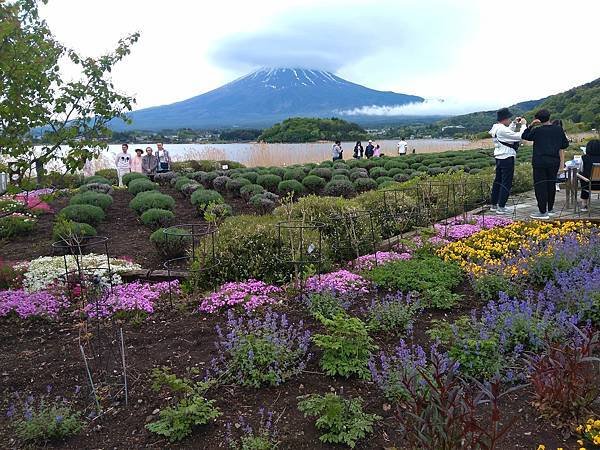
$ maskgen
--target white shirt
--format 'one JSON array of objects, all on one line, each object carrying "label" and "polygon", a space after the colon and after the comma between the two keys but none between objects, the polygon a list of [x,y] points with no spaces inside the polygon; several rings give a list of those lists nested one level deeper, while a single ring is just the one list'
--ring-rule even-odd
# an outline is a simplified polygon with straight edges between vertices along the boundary
[{"label": "white shirt", "polygon": [[515,131],[517,123],[513,122],[508,126],[501,123],[495,123],[489,133],[492,136],[495,148],[494,151],[494,157],[497,159],[505,159],[516,156],[516,151],[512,148],[502,144],[501,142],[512,143],[519,142],[521,141],[521,137],[526,128],[526,123],[523,122],[519,131]]},{"label": "white shirt", "polygon": [[397,145],[399,154],[406,154],[407,152],[408,143],[406,141],[402,140],[403,141],[399,141]]},{"label": "white shirt", "polygon": [[126,169],[130,169],[131,165],[131,156],[127,153],[119,153],[116,158],[115,164],[116,164],[117,169],[125,170]]}]

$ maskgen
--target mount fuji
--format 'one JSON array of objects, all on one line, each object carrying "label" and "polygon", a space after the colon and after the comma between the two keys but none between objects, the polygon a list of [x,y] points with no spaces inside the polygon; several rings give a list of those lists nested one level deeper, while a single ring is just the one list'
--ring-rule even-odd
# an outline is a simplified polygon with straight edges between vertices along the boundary
[{"label": "mount fuji", "polygon": [[[127,125],[120,121],[114,121],[110,127],[115,130],[140,130],[155,131],[167,129],[190,128],[194,129],[211,128],[224,128],[237,126],[248,127],[265,127],[290,117],[344,117],[340,112],[366,106],[398,106],[425,101],[422,97],[386,91],[377,91],[343,79],[328,71],[293,68],[264,68],[249,74],[211,91],[180,102],[138,110],[128,114],[133,124]],[[360,121],[360,117],[352,116],[353,120]]]}]

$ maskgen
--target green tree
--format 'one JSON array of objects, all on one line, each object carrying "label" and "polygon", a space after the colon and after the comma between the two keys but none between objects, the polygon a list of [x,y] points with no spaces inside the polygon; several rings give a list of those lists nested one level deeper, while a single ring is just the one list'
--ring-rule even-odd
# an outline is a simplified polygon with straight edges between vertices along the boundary
[{"label": "green tree", "polygon": [[[23,174],[34,164],[42,165],[56,158],[62,161],[67,171],[72,172],[83,167],[87,159],[97,156],[106,145],[105,140],[111,134],[106,124],[114,118],[126,119],[125,113],[131,110],[134,99],[115,90],[110,75],[114,65],[130,53],[130,47],[140,38],[137,32],[120,40],[113,51],[98,58],[85,57],[57,42],[44,20],[39,15],[39,0],[20,0],[10,3],[0,0],[0,152],[9,157]],[[61,68],[65,61],[79,68],[79,76],[73,81],[65,81]],[[41,152],[33,154],[33,133],[44,133],[44,142],[48,144]]]}]

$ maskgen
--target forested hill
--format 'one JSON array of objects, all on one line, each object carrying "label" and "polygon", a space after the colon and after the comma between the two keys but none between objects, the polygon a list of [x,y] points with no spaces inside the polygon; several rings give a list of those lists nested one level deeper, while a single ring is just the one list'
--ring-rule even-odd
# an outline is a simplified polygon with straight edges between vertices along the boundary
[{"label": "forested hill", "polygon": [[327,119],[309,118],[290,118],[267,129],[259,136],[258,140],[270,143],[282,143],[313,142],[321,140],[361,140],[365,139],[367,135],[366,131],[357,124],[336,118]]},{"label": "forested hill", "polygon": [[600,78],[591,82],[556,95],[551,96],[546,99],[538,106],[550,110],[554,116],[567,120],[575,124],[580,124],[580,128],[584,130],[592,128],[600,128]]}]

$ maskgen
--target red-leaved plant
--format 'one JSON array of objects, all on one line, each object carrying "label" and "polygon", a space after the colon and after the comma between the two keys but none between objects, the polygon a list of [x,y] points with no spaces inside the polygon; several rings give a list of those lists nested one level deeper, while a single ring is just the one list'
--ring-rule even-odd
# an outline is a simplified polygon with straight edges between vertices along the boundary
[{"label": "red-leaved plant", "polygon": [[579,331],[577,336],[564,342],[556,342],[548,343],[543,354],[529,357],[530,377],[534,400],[534,404],[543,416],[556,420],[558,426],[568,427],[575,420],[581,420],[587,412],[588,408],[600,395],[600,358],[593,356],[600,348],[600,333],[593,331],[590,327]]}]

